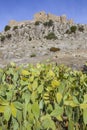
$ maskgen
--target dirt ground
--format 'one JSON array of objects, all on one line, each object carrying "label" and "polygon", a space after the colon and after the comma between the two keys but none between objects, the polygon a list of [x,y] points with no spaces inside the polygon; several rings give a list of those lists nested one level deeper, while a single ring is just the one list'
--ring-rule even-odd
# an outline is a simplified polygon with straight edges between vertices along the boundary
[{"label": "dirt ground", "polygon": [[66,52],[68,51],[62,52],[63,51],[54,52],[50,55],[41,56],[30,58],[32,59],[23,59],[25,60],[20,62],[21,64],[21,62],[26,64],[27,63],[31,63],[35,64],[39,62],[40,63],[57,63],[58,65],[63,64],[68,66],[74,69],[76,69],[81,70],[83,66],[83,65],[87,63],[87,50],[82,50],[84,49],[80,50],[70,51]]},{"label": "dirt ground", "polygon": [[82,69],[83,65],[87,63],[87,50],[79,50],[75,51],[69,52],[62,53],[64,52],[59,52],[52,58],[52,62],[55,62],[59,64],[64,64],[73,68],[74,69]]},{"label": "dirt ground", "polygon": [[0,59],[0,67],[4,67],[5,66],[11,62],[14,62],[19,65],[21,64],[25,64],[25,65],[29,63],[35,64],[38,63],[57,63],[58,65],[60,64],[64,64],[68,66],[73,68],[74,69],[82,69],[83,65],[87,62],[87,50],[85,49],[80,49],[78,50],[73,50],[63,51],[61,50],[56,52],[52,52],[48,54],[44,55],[41,55],[33,57],[29,58],[31,57],[26,57],[19,59],[15,59],[15,58],[12,60],[8,59],[10,60],[6,59]]}]

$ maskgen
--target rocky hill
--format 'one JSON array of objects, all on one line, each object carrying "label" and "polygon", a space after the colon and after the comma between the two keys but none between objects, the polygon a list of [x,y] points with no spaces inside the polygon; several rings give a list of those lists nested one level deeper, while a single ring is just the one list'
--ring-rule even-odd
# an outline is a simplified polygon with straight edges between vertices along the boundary
[{"label": "rocky hill", "polygon": [[13,61],[19,64],[23,63],[24,64],[28,63],[47,62],[49,58],[49,62],[54,62],[54,61],[60,64],[62,63],[75,67],[80,67],[86,62],[87,58],[87,25],[77,24],[74,23],[72,19],[70,19],[68,20],[65,15],[61,16],[57,16],[50,14],[46,14],[45,12],[41,12],[34,15],[34,19],[30,21],[31,20],[19,22],[12,20],[5,26],[4,31],[0,33],[0,66],[2,67],[6,65],[10,62]]}]

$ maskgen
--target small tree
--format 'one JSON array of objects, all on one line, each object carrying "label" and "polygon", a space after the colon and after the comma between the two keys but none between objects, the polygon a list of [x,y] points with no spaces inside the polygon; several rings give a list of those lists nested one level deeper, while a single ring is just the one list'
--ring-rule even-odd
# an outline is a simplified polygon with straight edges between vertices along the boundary
[{"label": "small tree", "polygon": [[6,31],[10,30],[11,27],[8,25],[6,25],[4,29],[4,31]]},{"label": "small tree", "polygon": [[72,33],[76,33],[77,27],[78,26],[71,26],[70,29],[71,34]]}]

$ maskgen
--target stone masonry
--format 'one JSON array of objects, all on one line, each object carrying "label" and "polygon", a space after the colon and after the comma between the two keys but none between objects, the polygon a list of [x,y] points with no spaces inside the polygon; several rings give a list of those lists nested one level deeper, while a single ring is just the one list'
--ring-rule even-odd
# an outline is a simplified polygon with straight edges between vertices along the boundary
[{"label": "stone masonry", "polygon": [[[69,24],[73,24],[74,23],[72,19],[68,20],[67,21],[66,15],[58,16],[48,13],[47,15],[43,10],[42,12],[36,13],[34,16],[34,20],[33,18],[32,22],[38,21],[45,22],[50,20],[54,20],[53,21],[65,24],[68,23]],[[29,21],[31,20],[26,21],[18,22],[16,20],[12,20],[8,22],[10,23],[7,25],[11,26],[15,26],[23,24],[31,22]]]},{"label": "stone masonry", "polygon": [[49,13],[50,14],[46,14],[43,10],[42,12],[36,13],[34,16],[34,20],[37,21],[45,22],[46,21],[52,20],[56,22],[65,23],[73,24],[74,23],[72,19],[68,20],[67,21],[66,15],[58,16],[54,15]]}]

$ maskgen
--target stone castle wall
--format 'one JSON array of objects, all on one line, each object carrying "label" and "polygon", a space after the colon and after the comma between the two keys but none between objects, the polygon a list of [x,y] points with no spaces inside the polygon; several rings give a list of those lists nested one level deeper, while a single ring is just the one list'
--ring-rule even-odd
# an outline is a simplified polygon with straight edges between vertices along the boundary
[{"label": "stone castle wall", "polygon": [[10,20],[12,21],[9,21],[8,25],[13,26],[14,24],[14,26],[18,25],[18,22],[14,20]]},{"label": "stone castle wall", "polygon": [[[54,15],[49,13],[50,14],[46,14],[43,10],[42,12],[36,13],[34,16],[34,20],[32,21],[38,21],[45,22],[51,20],[56,21],[54,22],[59,22],[65,24],[66,23],[73,24],[74,23],[72,19],[68,20],[67,21],[66,15],[58,16]],[[8,25],[13,26],[15,26],[28,23],[31,21],[26,21],[18,22],[14,20],[11,20]]]},{"label": "stone castle wall", "polygon": [[73,24],[74,23],[72,19],[68,20],[67,19],[66,15],[58,16],[54,15],[49,13],[50,14],[46,14],[43,10],[42,12],[40,12],[34,15],[34,20],[37,21],[46,22],[44,21],[49,21],[50,19],[54,21],[59,22],[64,24],[65,23]]}]

